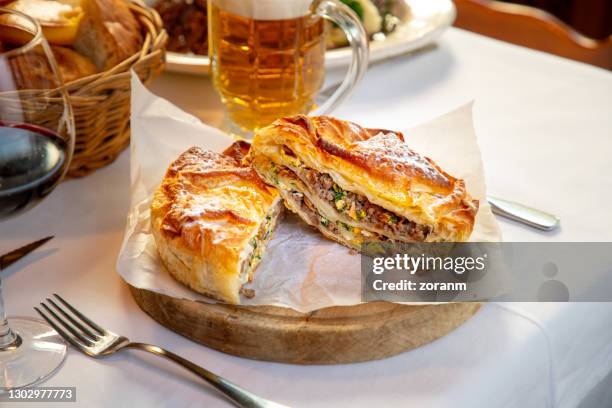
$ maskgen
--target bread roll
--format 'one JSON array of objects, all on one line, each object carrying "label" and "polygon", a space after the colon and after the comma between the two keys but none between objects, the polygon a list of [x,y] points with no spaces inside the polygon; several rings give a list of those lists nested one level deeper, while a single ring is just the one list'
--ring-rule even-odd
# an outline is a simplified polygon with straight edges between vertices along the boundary
[{"label": "bread roll", "polygon": [[[79,24],[83,16],[83,12],[79,5],[79,0],[15,0],[6,6],[7,8],[21,12],[31,17],[39,22],[46,39],[51,45],[72,45],[77,34]],[[6,25],[15,25],[18,29],[6,32],[5,35],[15,37],[11,40],[16,44],[20,44],[25,43],[31,39],[28,27],[21,26],[26,23],[15,16],[3,15]]]},{"label": "bread roll", "polygon": [[97,73],[98,71],[96,67],[91,60],[71,49],[64,47],[56,46],[52,46],[52,50],[62,76],[64,83],[68,83],[81,78]]},{"label": "bread roll", "polygon": [[13,75],[12,79],[17,89],[53,89],[63,85],[53,73],[52,68],[46,55],[38,50],[30,52],[16,55],[7,59],[11,71]]},{"label": "bread roll", "polygon": [[[39,51],[36,51],[12,57],[8,62],[11,68],[16,86],[20,89],[51,89],[56,88],[62,85],[58,78],[54,76],[52,69],[46,56]],[[98,72],[95,66],[89,59],[66,47],[52,46],[51,48],[61,75],[64,84],[94,74]],[[0,52],[2,46],[0,43]]]},{"label": "bread roll", "polygon": [[139,51],[143,40],[139,24],[131,12],[126,2],[122,0],[83,0],[81,4],[85,14],[81,22],[74,46],[75,50],[91,59],[99,70],[108,70]]}]

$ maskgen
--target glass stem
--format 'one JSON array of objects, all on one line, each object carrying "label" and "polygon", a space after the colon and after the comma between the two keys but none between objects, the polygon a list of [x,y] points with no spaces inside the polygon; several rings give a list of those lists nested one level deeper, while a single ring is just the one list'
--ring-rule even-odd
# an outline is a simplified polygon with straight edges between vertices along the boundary
[{"label": "glass stem", "polygon": [[12,347],[10,346],[14,346],[17,341],[17,337],[14,332],[10,329],[6,315],[5,311],[3,298],[2,293],[2,280],[0,276],[0,352]]}]

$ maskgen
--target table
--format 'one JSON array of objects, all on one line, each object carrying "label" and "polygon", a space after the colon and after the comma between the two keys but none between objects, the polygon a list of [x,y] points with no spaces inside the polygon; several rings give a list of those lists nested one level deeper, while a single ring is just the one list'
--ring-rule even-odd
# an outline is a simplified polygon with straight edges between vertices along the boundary
[{"label": "table", "polygon": [[[135,340],[148,342],[170,349],[263,396],[297,407],[321,406],[534,407],[603,407],[612,405],[612,305],[603,303],[559,304],[489,304],[462,327],[443,338],[417,350],[381,361],[341,366],[296,366],[246,360],[204,348],[161,327],[139,310],[114,269],[128,208],[129,156],[125,151],[115,163],[83,179],[66,181],[36,209],[0,225],[0,253],[53,233],[56,239],[5,272],[5,302],[10,315],[33,315],[32,306],[50,293],[59,292],[100,323]],[[369,126],[404,129],[475,99],[474,120],[484,160],[490,192],[556,213],[562,218],[562,230],[544,234],[500,219],[506,241],[611,241],[612,235],[610,204],[612,197],[612,73],[493,40],[452,28],[444,36],[435,49],[372,67],[358,91],[335,115]],[[181,370],[151,356],[131,352],[96,361],[71,350],[63,367],[46,386],[77,386],[77,404],[65,404],[70,407],[131,406],[229,406],[212,391]],[[220,106],[206,78],[165,74],[153,84],[152,89],[212,124],[220,124]]]}]

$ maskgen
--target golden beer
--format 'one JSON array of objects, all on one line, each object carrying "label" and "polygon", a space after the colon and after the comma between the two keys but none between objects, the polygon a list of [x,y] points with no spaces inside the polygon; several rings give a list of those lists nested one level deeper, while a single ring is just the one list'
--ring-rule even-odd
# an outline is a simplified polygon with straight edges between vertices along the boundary
[{"label": "golden beer", "polygon": [[229,120],[243,131],[252,131],[267,125],[280,117],[301,113],[306,113],[312,109],[315,97],[323,84],[325,71],[324,65],[325,49],[323,18],[309,11],[310,1],[268,0],[209,0],[209,40],[213,82],[226,107]]}]

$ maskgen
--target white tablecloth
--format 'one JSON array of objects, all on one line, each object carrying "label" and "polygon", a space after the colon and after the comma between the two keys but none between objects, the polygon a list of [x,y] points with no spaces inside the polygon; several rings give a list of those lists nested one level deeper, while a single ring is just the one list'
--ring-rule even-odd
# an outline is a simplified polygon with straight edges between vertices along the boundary
[{"label": "white tablecloth", "polygon": [[[612,406],[612,304],[490,304],[458,330],[424,347],[381,361],[349,365],[308,367],[244,360],[202,347],[156,324],[138,308],[114,269],[128,207],[128,156],[125,152],[114,164],[86,178],[63,183],[45,202],[26,214],[0,224],[0,254],[51,233],[56,239],[5,272],[5,299],[10,315],[33,315],[32,306],[52,292],[61,293],[104,325],[131,338],[168,348],[261,395],[294,406],[542,407]],[[490,192],[559,214],[562,220],[562,230],[545,234],[501,220],[505,241],[610,241],[612,237],[612,175],[612,73],[452,29],[433,50],[372,67],[355,94],[336,114],[367,126],[403,129],[475,99],[475,120]],[[92,360],[70,349],[65,365],[46,385],[77,387],[77,406],[226,406],[225,402],[194,378],[165,362],[133,351],[103,360]],[[165,74],[152,86],[153,90],[215,125],[220,123],[219,104],[207,79]]]}]

